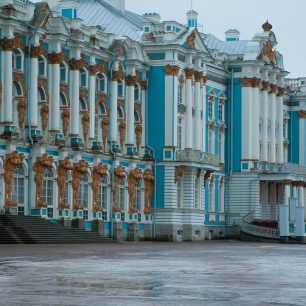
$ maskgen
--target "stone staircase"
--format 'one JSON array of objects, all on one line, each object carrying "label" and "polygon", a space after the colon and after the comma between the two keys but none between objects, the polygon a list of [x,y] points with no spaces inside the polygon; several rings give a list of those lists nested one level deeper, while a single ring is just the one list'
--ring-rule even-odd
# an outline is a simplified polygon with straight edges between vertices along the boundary
[{"label": "stone staircase", "polygon": [[61,225],[51,223],[47,220],[34,216],[24,216],[0,215],[0,244],[57,244],[96,243],[114,242],[112,239],[103,238],[94,232],[89,232],[82,229],[65,227]]}]

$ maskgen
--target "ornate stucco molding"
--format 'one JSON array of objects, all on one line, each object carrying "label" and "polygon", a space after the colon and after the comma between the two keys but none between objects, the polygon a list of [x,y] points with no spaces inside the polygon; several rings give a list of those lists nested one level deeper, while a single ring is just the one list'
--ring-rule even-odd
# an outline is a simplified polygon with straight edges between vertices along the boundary
[{"label": "ornate stucco molding", "polygon": [[138,212],[138,208],[137,210],[134,206],[135,196],[135,191],[137,182],[142,179],[142,173],[141,169],[137,168],[135,168],[129,172],[127,179],[128,186],[129,202],[129,213],[133,213]]},{"label": "ornate stucco molding", "polygon": [[92,174],[92,181],[93,201],[93,210],[94,212],[103,211],[103,209],[99,204],[100,184],[100,179],[108,175],[108,169],[107,165],[100,163],[99,164],[93,167]]},{"label": "ornate stucco molding", "polygon": [[80,190],[80,179],[82,175],[84,175],[88,174],[88,163],[83,160],[81,160],[77,163],[74,163],[73,168],[72,179],[73,199],[73,209],[76,210],[84,208],[78,203],[78,199]]},{"label": "ornate stucco molding", "polygon": [[177,76],[179,72],[179,66],[176,66],[170,65],[169,64],[164,67],[165,75],[168,76]]},{"label": "ornate stucco molding", "polygon": [[113,198],[113,212],[120,212],[121,210],[118,206],[118,197],[119,185],[119,181],[120,179],[125,177],[125,168],[120,166],[119,166],[114,169],[114,181]]},{"label": "ornate stucco molding", "polygon": [[67,179],[68,171],[72,171],[73,169],[73,165],[67,156],[65,159],[59,161],[57,169],[57,175],[58,195],[58,209],[68,209],[69,207],[69,203],[65,203],[64,201],[65,189],[67,181]]},{"label": "ornate stucco molding", "polygon": [[143,176],[145,187],[145,194],[144,213],[147,214],[151,214],[151,203],[150,203],[153,190],[154,181],[155,179],[152,170],[148,169],[146,169],[143,174]]}]

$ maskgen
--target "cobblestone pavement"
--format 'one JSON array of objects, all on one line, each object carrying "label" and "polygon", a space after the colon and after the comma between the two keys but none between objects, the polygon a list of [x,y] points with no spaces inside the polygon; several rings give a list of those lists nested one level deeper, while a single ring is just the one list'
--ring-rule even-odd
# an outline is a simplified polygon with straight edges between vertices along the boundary
[{"label": "cobblestone pavement", "polygon": [[193,243],[137,243],[86,245],[18,245],[10,246],[0,245],[0,305],[119,305],[225,305],[306,305],[306,245],[292,245],[248,243],[233,241]]}]

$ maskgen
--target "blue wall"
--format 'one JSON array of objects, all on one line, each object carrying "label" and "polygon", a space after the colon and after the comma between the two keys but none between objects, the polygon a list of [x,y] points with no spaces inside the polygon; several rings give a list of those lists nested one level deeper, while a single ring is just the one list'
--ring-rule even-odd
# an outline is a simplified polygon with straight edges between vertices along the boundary
[{"label": "blue wall", "polygon": [[299,116],[297,111],[291,111],[290,113],[289,111],[290,117],[290,119],[288,127],[289,149],[288,154],[288,161],[294,163],[299,163],[299,139],[300,135],[299,126]]}]

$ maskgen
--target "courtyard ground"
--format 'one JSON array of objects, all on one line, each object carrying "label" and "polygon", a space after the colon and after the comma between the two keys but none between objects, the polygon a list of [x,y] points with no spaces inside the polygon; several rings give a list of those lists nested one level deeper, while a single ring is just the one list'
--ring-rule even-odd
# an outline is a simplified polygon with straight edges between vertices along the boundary
[{"label": "courtyard ground", "polygon": [[293,245],[248,243],[233,241],[211,241],[202,243],[137,243],[86,245],[0,245],[0,305],[116,305],[176,305],[306,305],[306,245]]}]

